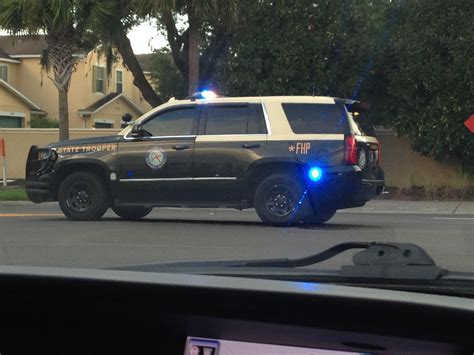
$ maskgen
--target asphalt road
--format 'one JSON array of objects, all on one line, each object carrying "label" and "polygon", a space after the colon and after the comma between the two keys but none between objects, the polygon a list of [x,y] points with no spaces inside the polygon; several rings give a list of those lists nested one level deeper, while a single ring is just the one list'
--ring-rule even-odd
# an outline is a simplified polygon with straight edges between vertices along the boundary
[{"label": "asphalt road", "polygon": [[[70,222],[62,215],[56,204],[0,204],[0,265],[18,265],[97,268],[171,261],[245,259],[288,257],[301,257],[317,252],[341,242],[357,241],[410,242],[423,246],[440,266],[457,271],[474,271],[474,214],[442,214],[443,210],[432,213],[434,209],[417,207],[409,213],[399,213],[396,208],[388,206],[386,213],[377,213],[377,205],[365,209],[340,212],[329,222],[322,226],[305,226],[278,228],[263,225],[253,210],[244,211],[201,209],[156,209],[144,220],[137,222],[122,221],[111,212],[107,213],[101,222]],[[319,266],[325,268],[333,268],[349,263],[352,253],[348,252]],[[402,211],[407,207],[401,202],[398,209]]]}]

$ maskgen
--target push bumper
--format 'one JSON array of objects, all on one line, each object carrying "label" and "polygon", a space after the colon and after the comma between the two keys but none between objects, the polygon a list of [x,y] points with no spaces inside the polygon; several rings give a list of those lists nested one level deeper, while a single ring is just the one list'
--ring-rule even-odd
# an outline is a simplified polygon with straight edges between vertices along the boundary
[{"label": "push bumper", "polygon": [[320,183],[314,185],[311,189],[311,196],[314,203],[321,203],[325,205],[330,205],[337,209],[340,209],[363,206],[368,201],[382,194],[385,184],[383,171],[380,167],[375,168],[371,171],[362,171],[356,166],[333,167],[327,170],[325,176]]},{"label": "push bumper", "polygon": [[31,201],[35,203],[49,202],[57,200],[54,193],[53,194],[52,178],[50,174],[40,176],[35,179],[29,178],[31,179],[26,180],[25,185],[25,190],[28,197]]},{"label": "push bumper", "polygon": [[55,191],[53,183],[52,169],[54,164],[57,159],[57,155],[55,151],[49,148],[41,149],[35,146],[32,146],[28,154],[25,174],[26,178],[25,185],[25,190],[28,197],[32,202],[37,203],[55,201],[56,197],[54,191]]}]

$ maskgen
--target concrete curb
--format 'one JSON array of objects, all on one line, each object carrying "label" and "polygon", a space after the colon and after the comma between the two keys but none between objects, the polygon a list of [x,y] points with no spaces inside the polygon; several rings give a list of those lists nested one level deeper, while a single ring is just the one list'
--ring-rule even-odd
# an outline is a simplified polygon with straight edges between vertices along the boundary
[{"label": "concrete curb", "polygon": [[405,201],[383,200],[375,200],[373,201],[369,201],[365,206],[351,209],[338,211],[344,213],[373,213],[396,214],[436,214],[459,215],[474,215],[474,202],[470,201]]}]

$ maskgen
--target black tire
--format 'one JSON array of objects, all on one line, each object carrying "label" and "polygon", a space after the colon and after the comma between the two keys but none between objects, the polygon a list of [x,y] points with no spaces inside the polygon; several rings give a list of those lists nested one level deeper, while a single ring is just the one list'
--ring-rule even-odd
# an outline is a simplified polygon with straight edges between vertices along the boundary
[{"label": "black tire", "polygon": [[139,207],[116,207],[112,208],[115,214],[116,214],[123,219],[128,220],[138,220],[148,215],[153,209],[152,207],[143,207],[137,206]]},{"label": "black tire", "polygon": [[316,210],[313,214],[309,214],[305,217],[304,222],[307,224],[320,224],[324,223],[328,221],[335,215],[337,211],[334,209],[327,210],[321,209]]},{"label": "black tire", "polygon": [[309,195],[304,195],[305,189],[302,183],[297,179],[291,175],[285,174],[273,174],[266,178],[257,186],[254,197],[254,202],[257,213],[263,222],[277,226],[288,226],[302,221],[307,214],[310,207],[309,200]]},{"label": "black tire", "polygon": [[92,173],[86,172],[76,172],[67,176],[60,185],[58,193],[58,202],[61,209],[64,214],[68,219],[76,221],[84,221],[99,220],[105,213],[109,206],[109,194],[106,185],[100,177]]}]

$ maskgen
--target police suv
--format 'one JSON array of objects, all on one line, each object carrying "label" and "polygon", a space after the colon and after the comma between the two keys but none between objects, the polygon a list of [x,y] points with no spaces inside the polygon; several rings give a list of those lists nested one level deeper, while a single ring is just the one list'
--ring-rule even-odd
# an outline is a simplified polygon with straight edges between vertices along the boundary
[{"label": "police suv", "polygon": [[55,143],[43,148],[32,146],[29,152],[26,168],[26,191],[32,202],[57,201],[64,214],[71,220],[98,220],[110,207],[119,216],[126,219],[139,219],[149,214],[153,207],[223,207],[240,209],[255,208],[263,222],[282,226],[297,223],[322,223],[330,219],[338,209],[362,206],[369,200],[382,193],[384,186],[384,175],[380,165],[380,147],[363,105],[356,101],[325,97],[295,96],[255,97],[217,97],[203,93],[188,100],[172,100],[148,112],[117,135],[105,137],[73,140]]}]

